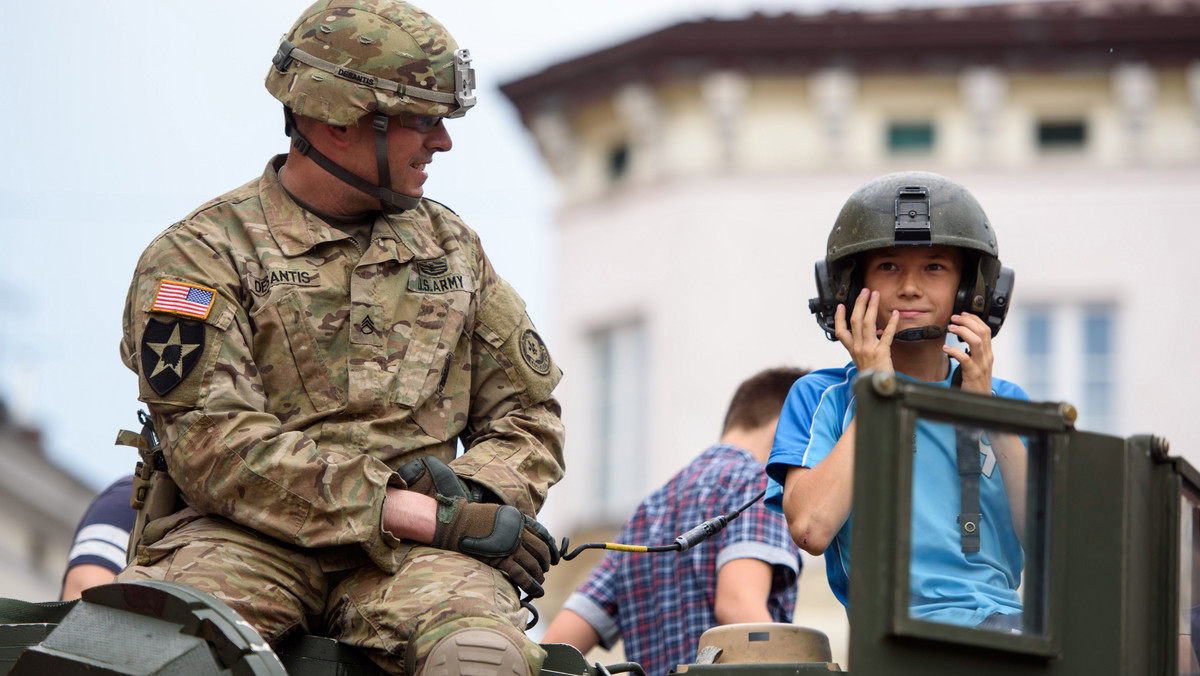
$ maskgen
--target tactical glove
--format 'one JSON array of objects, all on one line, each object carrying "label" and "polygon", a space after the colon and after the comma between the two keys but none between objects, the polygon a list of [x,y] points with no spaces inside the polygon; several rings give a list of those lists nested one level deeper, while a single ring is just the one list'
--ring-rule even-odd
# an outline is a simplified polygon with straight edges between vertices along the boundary
[{"label": "tactical glove", "polygon": [[[429,454],[407,463],[399,469],[400,477],[408,486],[408,490],[418,492],[436,499],[440,494],[449,497],[463,496],[469,502],[484,502],[484,490],[481,486],[470,484],[463,480],[445,463]],[[489,502],[501,502],[497,500]]]},{"label": "tactical glove", "polygon": [[543,597],[542,583],[546,571],[559,560],[559,553],[549,533],[543,525],[511,506],[470,502],[463,496],[452,497],[438,495],[437,523],[431,546],[469,555],[503,572],[522,590],[532,598]]},{"label": "tactical glove", "polygon": [[462,480],[444,463],[435,457],[427,456],[407,463],[398,470],[409,490],[433,497],[438,501],[437,524],[432,545],[439,548],[465,553],[503,572],[532,598],[538,598],[544,593],[539,583],[544,582],[544,573],[559,560],[559,553],[549,533],[542,524],[523,514],[514,507],[503,505],[482,487]]}]

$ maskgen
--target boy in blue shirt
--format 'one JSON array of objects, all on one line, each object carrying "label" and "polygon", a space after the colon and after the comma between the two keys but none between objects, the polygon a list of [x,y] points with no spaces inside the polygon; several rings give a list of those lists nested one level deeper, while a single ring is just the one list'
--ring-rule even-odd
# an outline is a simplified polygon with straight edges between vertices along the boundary
[{"label": "boy in blue shirt", "polygon": [[[1003,322],[1011,296],[1013,273],[1000,265],[995,235],[980,205],[970,193],[945,177],[921,171],[882,176],[862,186],[846,201],[829,238],[826,258],[817,264],[818,298],[809,303],[827,337],[841,341],[852,359],[844,368],[816,371],[794,385],[781,416],[767,471],[775,483],[767,504],[785,513],[793,540],[811,554],[825,554],[830,585],[840,602],[848,604],[852,490],[856,423],[852,385],[859,371],[874,370],[896,373],[897,377],[994,396],[1028,399],[1017,385],[992,377],[993,355],[991,340]],[[994,434],[981,438],[978,479],[980,520],[964,528],[955,433],[950,426],[921,421],[917,428],[913,469],[912,564],[910,568],[911,616],[924,620],[1002,630],[1019,629],[1022,608],[1018,590],[1023,562],[1026,453],[1017,436]],[[946,344],[946,333],[955,335],[962,345]]]}]

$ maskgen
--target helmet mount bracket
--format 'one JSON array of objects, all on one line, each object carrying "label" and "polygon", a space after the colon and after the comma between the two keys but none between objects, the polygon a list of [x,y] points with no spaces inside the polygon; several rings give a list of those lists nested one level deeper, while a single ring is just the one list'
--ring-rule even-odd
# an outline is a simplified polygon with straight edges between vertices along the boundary
[{"label": "helmet mount bracket", "polygon": [[929,191],[927,187],[907,186],[899,189],[895,202],[895,246],[930,246],[932,242],[930,220]]}]

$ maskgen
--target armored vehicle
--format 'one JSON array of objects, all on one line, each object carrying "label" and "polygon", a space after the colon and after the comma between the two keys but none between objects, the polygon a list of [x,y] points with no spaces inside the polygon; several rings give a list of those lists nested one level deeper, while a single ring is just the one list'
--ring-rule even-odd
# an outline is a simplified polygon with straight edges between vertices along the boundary
[{"label": "armored vehicle", "polygon": [[[1074,429],[1075,409],[1067,404],[1012,401],[904,381],[888,374],[864,373],[855,384],[859,422],[855,467],[852,537],[854,556],[849,589],[851,631],[847,666],[832,664],[819,630],[770,630],[770,625],[733,625],[705,639],[695,662],[675,669],[696,676],[778,676],[812,673],[893,674],[1200,674],[1192,626],[1200,617],[1200,475],[1187,461],[1169,456],[1167,441],[1153,436],[1115,437]],[[251,628],[213,597],[180,585],[154,582],[97,587],[73,604],[0,603],[0,670],[13,674],[376,674],[377,668],[352,648],[318,637],[298,637],[271,650]],[[909,573],[917,552],[912,531],[915,440],[919,429],[948,431],[979,446],[982,472],[995,471],[990,445],[1017,438],[1026,452],[1023,485],[1009,524],[1001,514],[961,520],[964,531],[1016,528],[1023,549],[1020,579],[1012,581],[1022,609],[1017,625],[1001,632],[932,621],[914,615]],[[542,673],[594,676],[642,670],[637,664],[594,665],[568,646],[551,646]]]}]

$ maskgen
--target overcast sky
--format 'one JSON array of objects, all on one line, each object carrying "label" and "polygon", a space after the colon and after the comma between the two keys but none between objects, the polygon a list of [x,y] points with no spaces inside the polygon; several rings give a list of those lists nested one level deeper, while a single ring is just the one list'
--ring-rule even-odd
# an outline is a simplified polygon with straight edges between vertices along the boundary
[{"label": "overcast sky", "polygon": [[[112,445],[119,427],[136,429],[137,380],[119,361],[120,316],[135,260],[155,235],[205,201],[259,176],[269,157],[286,149],[279,106],[261,84],[279,39],[308,3],[301,0],[203,0],[176,2],[62,0],[22,4],[6,13],[5,50],[0,66],[0,227],[3,238],[0,271],[0,396],[20,422],[41,428],[49,454],[97,489],[133,469],[135,452]],[[426,195],[450,205],[479,233],[496,267],[526,297],[531,315],[552,344],[554,331],[545,288],[555,189],[512,105],[498,92],[498,84],[538,72],[546,66],[691,19],[742,17],[749,13],[966,4],[949,0],[644,0],[631,2],[428,0],[416,3],[442,21],[475,59],[479,103],[466,118],[449,123],[455,149],[434,159]]]}]

